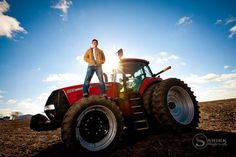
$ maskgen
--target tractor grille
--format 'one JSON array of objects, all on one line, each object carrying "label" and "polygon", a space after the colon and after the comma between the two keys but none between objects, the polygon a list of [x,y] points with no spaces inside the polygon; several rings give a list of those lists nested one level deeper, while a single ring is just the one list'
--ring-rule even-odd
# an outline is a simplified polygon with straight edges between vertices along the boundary
[{"label": "tractor grille", "polygon": [[47,101],[45,106],[52,105],[56,106],[55,107],[55,110],[53,110],[45,111],[46,114],[51,121],[56,121],[60,122],[64,119],[63,118],[69,107],[69,103],[64,92],[65,91],[59,90],[55,90],[57,91],[53,91],[49,97]]}]

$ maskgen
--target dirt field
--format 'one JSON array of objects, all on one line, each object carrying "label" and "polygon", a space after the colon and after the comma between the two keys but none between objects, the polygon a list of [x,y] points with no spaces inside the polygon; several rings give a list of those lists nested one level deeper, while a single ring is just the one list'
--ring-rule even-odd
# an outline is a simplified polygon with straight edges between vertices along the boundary
[{"label": "dirt field", "polygon": [[[170,157],[195,156],[204,156],[208,157],[219,156],[236,156],[236,99],[227,99],[229,100],[224,100],[200,103],[201,118],[198,130],[191,132],[179,133],[159,131],[138,137],[136,136],[132,139],[128,138],[123,142],[121,147],[109,154],[104,155],[110,157],[149,157],[166,156]],[[0,157],[25,157],[29,156],[38,157],[64,157],[69,155],[64,151],[60,136],[60,129],[54,131],[36,132],[29,130],[29,121],[0,121]],[[195,148],[193,142],[196,136],[206,137],[208,145],[204,145],[204,147]]]}]

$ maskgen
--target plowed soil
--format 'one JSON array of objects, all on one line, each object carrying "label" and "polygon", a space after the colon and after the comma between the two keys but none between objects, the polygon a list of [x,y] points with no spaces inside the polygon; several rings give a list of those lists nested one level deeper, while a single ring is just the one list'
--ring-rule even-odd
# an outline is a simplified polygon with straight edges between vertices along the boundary
[{"label": "plowed soil", "polygon": [[[160,157],[164,156],[168,157],[197,156],[204,156],[208,157],[221,156],[229,156],[236,157],[236,99],[229,99],[227,100],[223,100],[199,103],[201,116],[199,127],[195,132],[182,132],[160,131],[151,132],[141,135],[136,135],[132,138],[125,138],[120,147],[112,152],[102,156],[115,157]],[[29,121],[0,121],[0,157],[25,157],[29,156],[38,157],[64,157],[73,156],[65,151],[61,140],[60,129],[53,131],[36,132],[29,129]],[[202,143],[201,138],[205,136],[208,142]],[[195,137],[199,137],[197,145],[196,146]]]}]

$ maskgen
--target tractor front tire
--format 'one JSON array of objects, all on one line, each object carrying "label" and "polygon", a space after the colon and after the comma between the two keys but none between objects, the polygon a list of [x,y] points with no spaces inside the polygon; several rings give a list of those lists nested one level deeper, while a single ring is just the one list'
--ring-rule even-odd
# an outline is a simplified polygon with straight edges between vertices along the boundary
[{"label": "tractor front tire", "polygon": [[62,140],[67,150],[74,153],[86,153],[97,154],[106,152],[113,149],[119,144],[121,137],[123,133],[123,121],[120,110],[115,104],[115,103],[102,97],[96,96],[91,96],[87,98],[83,98],[75,103],[73,106],[71,106],[65,115],[62,124]]},{"label": "tractor front tire", "polygon": [[162,127],[173,130],[180,130],[178,131],[190,130],[194,129],[198,126],[199,120],[199,108],[198,103],[196,100],[196,98],[190,88],[182,81],[178,79],[174,78],[171,78],[164,80],[156,86],[155,86],[152,97],[152,111],[156,119],[161,125]]}]

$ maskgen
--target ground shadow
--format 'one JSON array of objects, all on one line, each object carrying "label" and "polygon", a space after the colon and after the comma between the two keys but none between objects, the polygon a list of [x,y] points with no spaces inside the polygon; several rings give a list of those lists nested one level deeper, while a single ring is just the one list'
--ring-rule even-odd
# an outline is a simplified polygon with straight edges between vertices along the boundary
[{"label": "ground shadow", "polygon": [[[183,132],[179,133],[166,131],[162,131],[146,133],[141,135],[139,134],[131,136],[126,135],[121,145],[117,149],[109,153],[105,154],[101,156],[114,157],[156,157],[161,156],[165,157],[192,156],[211,157],[219,156],[230,157],[236,156],[236,133],[225,132],[221,131],[200,130],[196,130],[192,132]],[[66,152],[61,141],[37,153],[32,157],[61,157],[76,156]],[[88,155],[78,155],[83,157]]]}]

